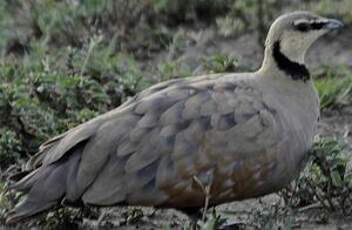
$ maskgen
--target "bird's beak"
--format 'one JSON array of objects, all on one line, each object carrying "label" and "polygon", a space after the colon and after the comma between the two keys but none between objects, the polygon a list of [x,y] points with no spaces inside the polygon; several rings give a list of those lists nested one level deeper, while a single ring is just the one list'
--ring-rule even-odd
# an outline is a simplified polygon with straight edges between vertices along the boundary
[{"label": "bird's beak", "polygon": [[328,30],[337,30],[342,28],[343,26],[344,28],[344,24],[340,21],[335,19],[327,19],[325,24],[324,27],[325,28]]}]

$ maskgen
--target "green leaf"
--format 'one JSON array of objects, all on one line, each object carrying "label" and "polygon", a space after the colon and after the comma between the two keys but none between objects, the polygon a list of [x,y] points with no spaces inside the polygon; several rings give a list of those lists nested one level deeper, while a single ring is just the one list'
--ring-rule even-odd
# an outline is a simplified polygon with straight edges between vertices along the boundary
[{"label": "green leaf", "polygon": [[331,174],[332,181],[334,186],[338,187],[342,187],[343,183],[342,182],[341,176],[340,176],[339,172],[335,171],[332,171]]}]

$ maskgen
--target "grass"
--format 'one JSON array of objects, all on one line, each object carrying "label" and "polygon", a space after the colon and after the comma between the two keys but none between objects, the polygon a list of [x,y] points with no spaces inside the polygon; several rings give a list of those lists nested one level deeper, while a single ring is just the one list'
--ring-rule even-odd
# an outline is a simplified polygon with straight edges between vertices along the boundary
[{"label": "grass", "polygon": [[203,60],[204,66],[206,71],[210,73],[216,73],[235,72],[237,69],[238,65],[238,61],[234,57],[222,54],[223,53],[218,53],[208,57]]},{"label": "grass", "polygon": [[320,97],[321,109],[323,110],[332,109],[336,109],[341,108],[345,106],[349,106],[351,104],[352,84],[352,74],[351,70],[343,66],[333,68],[328,66],[322,66],[315,74],[315,78],[316,78],[314,82],[317,89]]},{"label": "grass", "polygon": [[347,165],[349,159],[344,150],[344,146],[336,140],[332,139],[317,138],[312,149],[310,159],[305,169],[300,176],[291,187],[281,193],[282,194],[287,205],[291,207],[297,208],[319,203],[321,207],[328,211],[335,211],[339,210],[344,214],[349,213],[351,198],[348,191],[352,190],[351,183],[351,172]]}]

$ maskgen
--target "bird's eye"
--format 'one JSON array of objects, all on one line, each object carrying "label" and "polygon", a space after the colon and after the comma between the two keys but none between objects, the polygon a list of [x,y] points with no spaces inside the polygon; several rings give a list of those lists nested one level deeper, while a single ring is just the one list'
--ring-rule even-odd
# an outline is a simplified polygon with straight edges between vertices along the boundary
[{"label": "bird's eye", "polygon": [[317,21],[313,23],[312,24],[311,26],[313,30],[319,30],[323,28],[326,23],[325,22],[321,22]]},{"label": "bird's eye", "polygon": [[309,22],[297,22],[299,23],[294,23],[294,28],[299,31],[302,32],[306,32],[310,30],[311,26]]}]

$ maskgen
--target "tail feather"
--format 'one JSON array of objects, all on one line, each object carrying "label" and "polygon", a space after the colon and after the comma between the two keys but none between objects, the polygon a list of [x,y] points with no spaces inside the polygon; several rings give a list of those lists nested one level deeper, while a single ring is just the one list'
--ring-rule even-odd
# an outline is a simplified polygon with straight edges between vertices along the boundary
[{"label": "tail feather", "polygon": [[73,178],[77,178],[74,176],[75,171],[71,170],[72,164],[77,165],[80,159],[77,155],[79,154],[79,151],[75,151],[69,158],[62,161],[59,161],[49,165],[43,166],[33,171],[19,181],[10,186],[9,188],[23,191],[27,193],[23,201],[18,204],[14,209],[10,211],[7,221],[9,223],[14,223],[35,215],[51,208],[59,204],[63,198],[67,195],[68,190],[67,186],[69,186],[67,182],[69,180],[73,187],[76,183]]},{"label": "tail feather", "polygon": [[26,198],[26,199],[19,204],[15,209],[11,210],[6,220],[7,225],[8,224],[12,224],[38,214],[46,210],[51,208],[57,204],[57,202],[55,201],[49,202],[34,200],[33,201]]},{"label": "tail feather", "polygon": [[32,187],[35,182],[38,178],[38,173],[39,169],[37,169],[26,175],[26,176],[22,178],[18,181],[14,183],[10,184],[8,188],[11,189],[25,192],[29,192],[29,191]]}]

